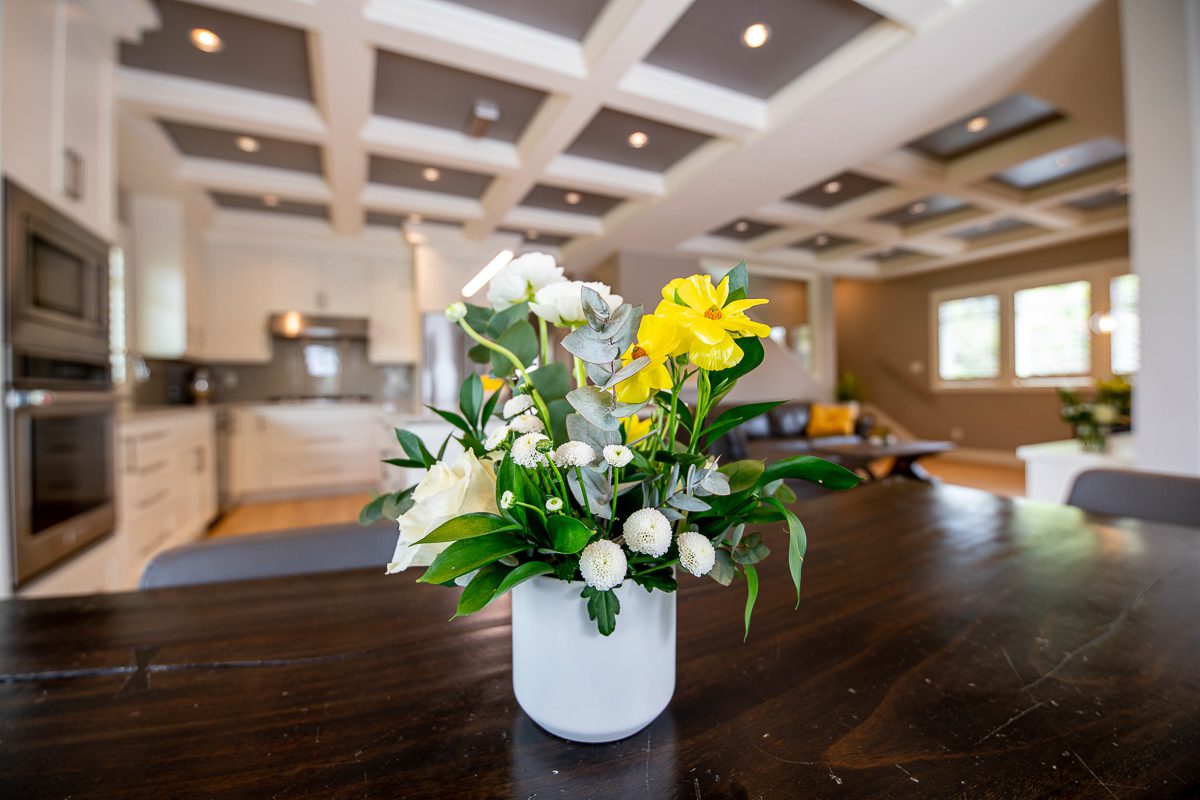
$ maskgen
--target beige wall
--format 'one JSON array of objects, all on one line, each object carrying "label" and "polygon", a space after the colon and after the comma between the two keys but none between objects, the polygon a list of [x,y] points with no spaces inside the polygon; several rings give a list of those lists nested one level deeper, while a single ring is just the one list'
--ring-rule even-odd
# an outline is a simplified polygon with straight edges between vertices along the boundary
[{"label": "beige wall", "polygon": [[[1128,256],[1128,237],[1122,233],[958,267],[889,281],[838,280],[834,288],[839,371],[850,370],[858,376],[866,398],[920,438],[951,439],[954,429],[961,429],[960,446],[1010,451],[1021,444],[1067,438],[1071,432],[1058,418],[1057,401],[1053,390],[933,392],[929,385],[930,356],[929,293],[940,288]],[[910,366],[920,363],[921,371],[914,373]]]}]

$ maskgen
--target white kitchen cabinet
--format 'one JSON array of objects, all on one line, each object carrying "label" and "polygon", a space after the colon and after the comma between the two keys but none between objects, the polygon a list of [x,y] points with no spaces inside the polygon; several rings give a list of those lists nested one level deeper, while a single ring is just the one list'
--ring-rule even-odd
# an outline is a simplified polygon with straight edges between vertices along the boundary
[{"label": "white kitchen cabinet", "polygon": [[271,359],[271,347],[267,327],[267,321],[272,291],[271,255],[268,251],[231,244],[208,243],[204,250],[207,332],[206,357],[215,362],[265,362]]},{"label": "white kitchen cabinet", "polygon": [[115,534],[94,544],[79,554],[20,589],[18,593],[21,597],[30,598],[104,593],[119,590],[122,578],[118,573],[120,544]]},{"label": "white kitchen cabinet", "polygon": [[368,266],[368,279],[369,287],[366,311],[369,321],[368,360],[375,364],[412,364],[417,362],[420,348],[419,312],[417,308],[411,260],[402,258],[388,259],[372,259]]},{"label": "white kitchen cabinet", "polygon": [[236,499],[290,496],[368,488],[376,483],[379,452],[376,433],[379,409],[372,405],[347,404],[343,405],[258,405],[237,407],[232,412],[230,438],[230,493]]}]

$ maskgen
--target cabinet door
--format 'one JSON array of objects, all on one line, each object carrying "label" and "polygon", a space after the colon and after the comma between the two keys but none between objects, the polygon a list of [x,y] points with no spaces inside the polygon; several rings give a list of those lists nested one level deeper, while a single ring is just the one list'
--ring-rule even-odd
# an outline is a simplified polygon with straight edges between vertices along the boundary
[{"label": "cabinet door", "polygon": [[411,262],[405,256],[393,259],[371,261],[369,272],[369,294],[366,307],[370,325],[368,347],[368,361],[377,364],[412,364],[417,362],[419,347],[419,315],[417,311]]},{"label": "cabinet door", "polygon": [[272,357],[267,327],[268,302],[272,289],[271,255],[258,249],[226,245],[210,245],[206,250],[207,292],[207,356],[213,361],[266,362]]},{"label": "cabinet door", "polygon": [[63,139],[60,152],[52,153],[61,169],[59,193],[87,225],[104,233],[110,229],[112,209],[107,187],[112,184],[113,117],[111,107],[112,57],[105,51],[111,46],[99,25],[102,21],[74,6],[65,15],[65,60],[62,109],[63,117]]},{"label": "cabinet door", "polygon": [[369,265],[359,257],[327,257],[321,260],[318,276],[317,302],[325,304],[318,310],[322,313],[334,316],[353,317],[362,317],[368,315],[368,281]]},{"label": "cabinet door", "polygon": [[319,289],[319,262],[315,256],[303,251],[277,249],[272,252],[270,261],[271,289],[267,301],[270,311],[278,313],[294,310],[306,313],[320,313],[321,309],[317,308]]}]

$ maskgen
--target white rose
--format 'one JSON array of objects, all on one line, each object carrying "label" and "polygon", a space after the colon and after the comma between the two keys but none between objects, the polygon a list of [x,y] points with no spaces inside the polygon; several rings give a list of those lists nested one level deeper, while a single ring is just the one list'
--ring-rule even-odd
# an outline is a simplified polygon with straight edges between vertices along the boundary
[{"label": "white rose", "polygon": [[608,304],[611,310],[615,310],[622,302],[622,296],[613,294],[607,285],[597,282],[572,281],[550,285],[538,290],[530,307],[534,313],[551,324],[566,327],[575,327],[585,324],[581,289],[585,286],[595,289]]},{"label": "white rose", "polygon": [[453,463],[439,462],[432,466],[413,492],[414,505],[398,519],[400,533],[392,562],[387,565],[387,574],[399,572],[413,565],[427,565],[450,543],[414,544],[450,519],[467,513],[482,512],[498,513],[495,497],[496,483],[494,465],[489,461],[479,461],[471,450],[465,450]]},{"label": "white rose", "polygon": [[500,311],[534,298],[536,292],[549,285],[566,282],[562,268],[557,265],[553,256],[543,253],[535,252],[523,255],[513,260],[490,282],[487,297],[489,303],[495,311]]}]

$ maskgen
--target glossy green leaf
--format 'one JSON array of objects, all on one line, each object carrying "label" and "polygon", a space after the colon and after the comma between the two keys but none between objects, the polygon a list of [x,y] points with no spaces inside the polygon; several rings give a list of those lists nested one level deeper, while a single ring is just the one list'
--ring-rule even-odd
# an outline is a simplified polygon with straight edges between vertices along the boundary
[{"label": "glossy green leaf", "polygon": [[615,619],[620,610],[620,602],[612,590],[599,591],[591,587],[585,587],[580,595],[587,600],[587,610],[589,618],[597,624],[598,631],[604,636],[610,636],[615,629]]},{"label": "glossy green leaf", "polygon": [[519,529],[514,523],[497,515],[485,512],[464,514],[450,519],[419,540],[416,544],[452,542],[481,536],[498,531]]},{"label": "glossy green leaf", "polygon": [[529,544],[506,530],[485,535],[454,542],[437,556],[417,582],[441,584],[506,556],[512,555],[528,548]]},{"label": "glossy green leaf", "polygon": [[467,353],[468,357],[473,363],[482,364],[490,364],[492,350],[483,344],[476,344],[468,349]]},{"label": "glossy green leaf", "polygon": [[789,540],[788,557],[789,569],[796,591],[796,608],[800,603],[801,572],[807,545],[806,532],[798,517],[780,501],[774,498],[767,498],[764,502],[773,506],[782,513],[788,525]]},{"label": "glossy green leaf", "polygon": [[562,514],[555,514],[548,517],[547,526],[551,539],[551,549],[555,552],[566,554],[572,554],[581,551],[596,532],[579,520]]},{"label": "glossy green leaf", "polygon": [[361,525],[369,525],[383,518],[382,513],[383,506],[388,498],[388,494],[381,494],[365,505],[360,511],[357,522]]},{"label": "glossy green leaf", "polygon": [[747,598],[745,607],[744,618],[745,631],[744,636],[744,642],[748,639],[750,624],[753,610],[758,594],[758,578],[756,568],[750,565],[743,565],[743,569],[747,583]]},{"label": "glossy green leaf", "polygon": [[464,418],[474,429],[479,423],[481,409],[483,402],[483,389],[482,382],[478,374],[473,373],[465,380],[460,388],[460,409]]},{"label": "glossy green leaf", "polygon": [[424,469],[425,467],[424,463],[420,461],[412,459],[390,458],[388,459],[384,459],[383,462],[393,466],[405,468],[415,468]]},{"label": "glossy green leaf", "polygon": [[[538,352],[539,344],[536,331],[526,320],[520,320],[512,325],[502,333],[496,343],[510,351],[526,366],[530,365]],[[507,357],[492,351],[492,370],[494,375],[503,377],[511,375],[515,368]]]},{"label": "glossy green leaf", "polygon": [[514,324],[521,321],[528,321],[529,313],[528,303],[521,303],[501,311],[495,313],[489,321],[485,330],[479,330],[487,337],[495,341]]},{"label": "glossy green leaf", "polygon": [[719,471],[729,479],[731,493],[741,492],[756,485],[765,468],[765,461],[754,459],[745,459],[731,462],[720,467]]},{"label": "glossy green leaf", "polygon": [[512,569],[496,561],[481,568],[464,589],[459,598],[454,618],[474,613],[486,607],[496,596],[498,587]]},{"label": "glossy green leaf", "polygon": [[503,390],[502,388],[492,393],[484,405],[481,414],[481,430],[485,427],[487,423],[492,417]]},{"label": "glossy green leaf", "polygon": [[743,260],[726,274],[729,280],[728,287],[729,292],[727,302],[743,299],[747,297],[749,278],[746,262]]},{"label": "glossy green leaf", "polygon": [[655,590],[667,592],[677,591],[678,583],[673,570],[669,567],[642,574],[631,576],[631,580],[648,591]]},{"label": "glossy green leaf", "polygon": [[538,576],[554,572],[554,567],[544,562],[538,561],[531,561],[519,565],[511,570],[504,578],[495,590],[495,597],[499,597],[519,584]]},{"label": "glossy green leaf", "polygon": [[538,392],[547,403],[556,399],[564,398],[571,388],[571,380],[569,371],[566,364],[559,362],[542,366],[530,372],[529,376]]},{"label": "glossy green leaf", "polygon": [[434,413],[464,433],[471,433],[472,429],[464,419],[457,414],[440,409],[430,405],[426,405],[426,408]]},{"label": "glossy green leaf", "polygon": [[411,432],[397,428],[395,434],[402,448],[411,459],[422,462],[426,469],[437,461],[428,450],[420,438]]},{"label": "glossy green leaf", "polygon": [[761,341],[756,337],[751,336],[734,339],[735,343],[743,352],[743,356],[740,362],[731,368],[710,373],[710,381],[713,388],[713,397],[719,396],[729,391],[737,380],[761,365],[764,358],[764,350]]},{"label": "glossy green leaf", "polygon": [[857,486],[862,480],[857,474],[833,462],[811,455],[799,455],[777,461],[767,466],[759,480],[759,485],[765,485],[775,480],[786,478],[798,479],[818,484],[833,490],[845,490]]},{"label": "glossy green leaf", "polygon": [[701,436],[714,440],[745,422],[761,415],[780,405],[784,401],[769,401],[738,406],[725,410],[709,425],[701,432]]},{"label": "glossy green leaf", "polygon": [[570,440],[567,427],[566,420],[573,410],[569,402],[563,398],[559,398],[547,402],[547,408],[550,418],[550,432],[554,441],[563,442]]}]

